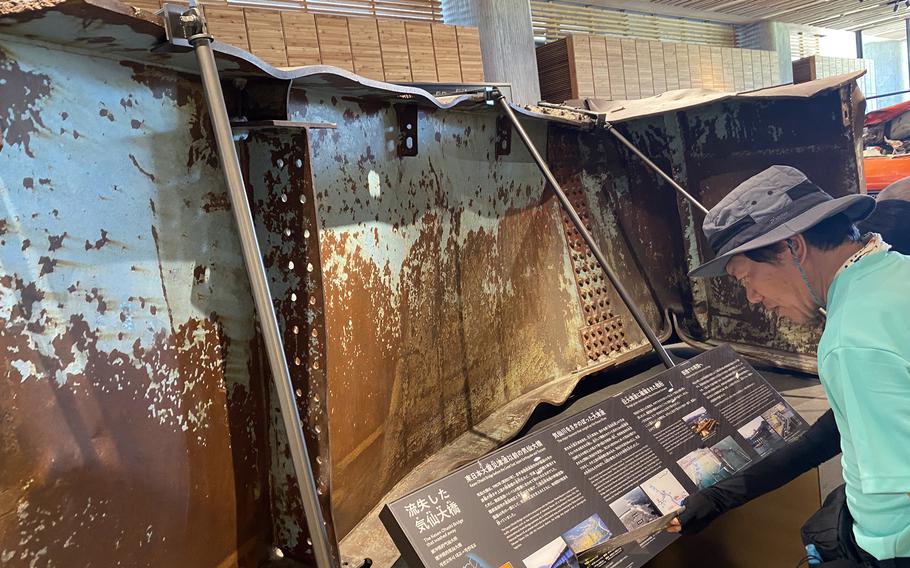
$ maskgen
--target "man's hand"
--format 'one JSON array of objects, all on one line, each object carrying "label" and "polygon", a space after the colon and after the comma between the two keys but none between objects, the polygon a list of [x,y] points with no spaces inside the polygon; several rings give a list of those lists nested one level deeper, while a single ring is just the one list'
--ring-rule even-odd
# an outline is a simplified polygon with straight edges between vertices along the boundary
[{"label": "man's hand", "polygon": [[680,512],[679,516],[671,521],[666,530],[671,533],[693,534],[699,532],[723,512],[709,496],[717,490],[713,488],[709,488],[693,494],[684,500],[682,504],[685,508]]}]

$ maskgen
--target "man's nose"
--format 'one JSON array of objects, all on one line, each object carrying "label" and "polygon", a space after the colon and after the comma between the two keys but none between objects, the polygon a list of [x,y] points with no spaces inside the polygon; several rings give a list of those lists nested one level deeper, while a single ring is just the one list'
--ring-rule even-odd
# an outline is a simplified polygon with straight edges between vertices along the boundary
[{"label": "man's nose", "polygon": [[764,298],[752,288],[748,286],[745,288],[747,299],[751,304],[756,304],[760,303]]}]

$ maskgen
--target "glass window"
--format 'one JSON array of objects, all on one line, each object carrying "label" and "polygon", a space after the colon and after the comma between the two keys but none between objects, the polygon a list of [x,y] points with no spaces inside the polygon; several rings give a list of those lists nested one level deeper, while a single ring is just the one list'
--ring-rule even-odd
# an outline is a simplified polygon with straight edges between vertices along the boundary
[{"label": "glass window", "polygon": [[870,81],[870,92],[866,92],[867,100],[867,112],[910,100],[910,93],[888,95],[910,89],[910,70],[908,66],[907,42],[903,19],[886,27],[872,28],[862,31],[863,60],[872,61],[869,67]]}]

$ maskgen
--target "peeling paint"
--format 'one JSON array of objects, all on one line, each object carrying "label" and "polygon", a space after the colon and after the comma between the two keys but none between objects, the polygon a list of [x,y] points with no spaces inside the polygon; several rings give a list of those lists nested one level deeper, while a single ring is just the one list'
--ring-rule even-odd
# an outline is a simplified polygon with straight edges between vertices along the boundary
[{"label": "peeling paint", "polygon": [[[0,40],[0,267],[0,379],[8,388],[0,389],[0,563],[12,566],[92,565],[169,566],[259,565],[269,546],[268,448],[259,442],[266,436],[264,374],[253,365],[255,332],[248,286],[229,210],[204,211],[203,203],[226,196],[219,171],[204,160],[187,165],[186,155],[175,160],[170,149],[196,146],[202,154],[212,153],[205,133],[193,135],[189,124],[204,122],[199,85],[172,74],[37,45]],[[211,266],[212,280],[195,282],[193,268],[199,259]],[[171,76],[170,90],[149,88],[150,76]],[[130,119],[142,119],[143,131],[132,128]]]}]

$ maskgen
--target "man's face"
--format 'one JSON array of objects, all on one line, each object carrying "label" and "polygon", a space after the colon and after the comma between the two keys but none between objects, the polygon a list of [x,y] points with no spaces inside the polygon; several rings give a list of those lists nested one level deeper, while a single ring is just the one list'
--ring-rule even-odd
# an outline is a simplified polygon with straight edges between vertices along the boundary
[{"label": "man's face", "polygon": [[809,324],[818,321],[817,308],[790,255],[789,251],[785,249],[775,262],[756,262],[741,254],[731,258],[726,267],[727,273],[734,278],[744,287],[748,301],[753,304],[761,304],[764,310],[780,317],[785,317],[798,324]]}]

